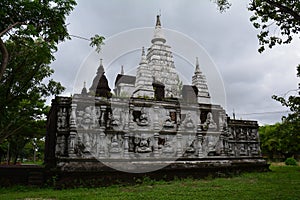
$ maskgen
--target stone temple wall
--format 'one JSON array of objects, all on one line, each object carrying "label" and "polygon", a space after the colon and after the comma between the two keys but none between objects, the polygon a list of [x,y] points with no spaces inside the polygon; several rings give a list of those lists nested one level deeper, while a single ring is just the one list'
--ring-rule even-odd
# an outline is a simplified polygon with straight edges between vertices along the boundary
[{"label": "stone temple wall", "polygon": [[213,161],[220,160],[227,162],[231,160],[253,160],[265,163],[261,156],[257,121],[232,120],[227,116],[223,108],[217,105],[191,103],[187,104],[176,99],[169,99],[162,101],[157,101],[149,99],[133,98],[129,99],[115,98],[108,99],[99,97],[76,95],[72,99],[68,97],[56,97],[52,102],[52,108],[48,118],[45,162],[47,166],[59,167],[63,170],[70,170],[69,166],[73,163],[72,170],[80,163],[80,168],[88,169],[88,166],[96,160],[110,163],[115,161],[130,160],[131,163],[136,162],[160,162],[169,163],[183,161]]}]

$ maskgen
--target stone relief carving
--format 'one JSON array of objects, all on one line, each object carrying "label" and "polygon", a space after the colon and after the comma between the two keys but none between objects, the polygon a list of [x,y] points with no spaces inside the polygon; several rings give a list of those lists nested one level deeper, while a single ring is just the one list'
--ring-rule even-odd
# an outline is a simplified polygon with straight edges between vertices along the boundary
[{"label": "stone relief carving", "polygon": [[63,131],[64,130],[68,127],[67,118],[67,108],[63,107],[59,108],[59,110],[57,114],[57,128],[59,131]]},{"label": "stone relief carving", "polygon": [[195,153],[196,149],[195,150],[196,145],[196,141],[195,138],[194,138],[190,135],[189,135],[187,140],[186,143],[186,149],[185,151],[187,155]]},{"label": "stone relief carving", "polygon": [[135,137],[134,143],[136,144],[135,152],[142,153],[147,153],[152,152],[152,151],[150,143],[150,138],[146,138],[148,137],[144,134],[140,134],[142,135],[139,137]]},{"label": "stone relief carving", "polygon": [[89,106],[85,107],[84,112],[83,110],[77,111],[77,120],[78,128],[82,128],[85,130],[96,128],[98,124],[99,108],[97,108],[94,106]]},{"label": "stone relief carving", "polygon": [[213,130],[213,131],[217,129],[217,125],[216,122],[214,122],[212,113],[210,112],[208,112],[206,120],[203,124],[203,129],[206,130]]},{"label": "stone relief carving", "polygon": [[[133,105],[129,105],[130,109],[122,107],[98,106],[94,106],[77,107],[76,115],[77,116],[68,118],[68,111],[73,116],[72,109],[62,107],[58,109],[57,118],[57,131],[62,131],[58,135],[55,150],[56,156],[62,156],[90,158],[93,157],[100,158],[104,157],[117,158],[159,157],[178,156],[197,158],[216,156],[258,156],[260,153],[257,128],[248,128],[243,125],[239,126],[228,126],[227,121],[227,117],[225,113],[217,111],[218,115],[214,117],[212,112],[204,113],[205,122],[201,124],[199,111],[185,110],[160,106],[148,107],[136,107]],[[76,119],[77,130],[71,127],[71,119]],[[213,119],[218,118],[217,124]],[[69,131],[63,136],[65,130]]]},{"label": "stone relief carving", "polygon": [[182,123],[186,129],[191,129],[195,128],[195,124],[191,116],[191,112],[189,111],[188,110],[186,117]]},{"label": "stone relief carving", "polygon": [[162,151],[164,155],[168,156],[172,155],[175,151],[174,150],[174,146],[172,140],[172,139],[168,134],[165,138],[165,140],[164,144],[162,148]]},{"label": "stone relief carving", "polygon": [[165,120],[163,126],[163,127],[168,129],[169,128],[174,128],[175,126],[175,121],[172,121],[170,114],[169,116],[168,114],[165,118]]},{"label": "stone relief carving", "polygon": [[122,149],[121,146],[122,148],[121,142],[117,137],[117,135],[114,135],[111,140],[109,151],[109,152],[114,154],[117,153],[121,153]]},{"label": "stone relief carving", "polygon": [[63,135],[59,136],[57,136],[57,140],[55,149],[55,153],[57,156],[61,156],[64,155],[65,147],[65,136]]},{"label": "stone relief carving", "polygon": [[148,114],[145,109],[146,108],[142,108],[141,110],[141,114],[137,120],[137,124],[140,126],[145,126],[149,125],[149,118]]}]

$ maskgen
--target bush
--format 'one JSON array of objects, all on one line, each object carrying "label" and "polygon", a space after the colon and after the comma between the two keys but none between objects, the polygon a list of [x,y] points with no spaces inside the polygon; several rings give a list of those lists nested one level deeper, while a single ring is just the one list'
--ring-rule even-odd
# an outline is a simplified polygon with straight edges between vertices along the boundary
[{"label": "bush", "polygon": [[285,161],[286,166],[287,165],[291,165],[296,166],[297,164],[297,163],[296,159],[292,158],[287,158]]}]

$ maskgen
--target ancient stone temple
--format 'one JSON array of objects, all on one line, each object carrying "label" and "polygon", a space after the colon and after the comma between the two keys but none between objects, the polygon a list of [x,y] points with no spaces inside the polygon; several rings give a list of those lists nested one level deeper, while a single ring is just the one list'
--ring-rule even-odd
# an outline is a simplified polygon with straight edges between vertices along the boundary
[{"label": "ancient stone temple", "polygon": [[135,76],[125,75],[123,68],[121,73],[116,75],[114,93],[112,93],[105,75],[105,68],[101,62],[91,87],[88,92],[85,86],[80,94],[75,94],[71,97],[56,97],[52,102],[52,107],[48,117],[48,128],[46,142],[45,164],[49,166],[58,168],[62,171],[103,171],[111,169],[134,173],[151,171],[170,168],[175,169],[193,170],[197,169],[202,170],[206,167],[211,166],[222,168],[249,166],[253,168],[267,165],[261,156],[257,121],[236,120],[230,119],[223,108],[219,105],[211,104],[209,90],[205,76],[202,72],[197,58],[196,57],[194,74],[191,78],[192,85],[182,85],[176,70],[170,46],[168,46],[161,27],[160,17],[158,15],[150,48],[146,50],[142,48],[141,57]]}]

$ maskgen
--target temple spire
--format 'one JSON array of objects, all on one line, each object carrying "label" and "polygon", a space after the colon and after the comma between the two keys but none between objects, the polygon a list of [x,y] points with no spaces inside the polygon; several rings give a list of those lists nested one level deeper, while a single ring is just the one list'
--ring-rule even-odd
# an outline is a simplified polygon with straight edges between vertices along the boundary
[{"label": "temple spire", "polygon": [[201,72],[199,62],[198,57],[196,57],[196,65],[194,74],[192,78],[192,85],[196,86],[198,90],[197,99],[198,99],[198,103],[202,103],[209,104],[210,102],[210,97],[209,92],[205,75]]},{"label": "temple spire", "polygon": [[144,48],[143,46],[142,51],[141,60],[137,69],[136,76],[135,87],[135,91],[133,92],[133,96],[135,97],[146,96],[152,98],[154,98],[154,92],[152,84],[153,81],[152,74],[151,70],[149,68],[146,57]]},{"label": "temple spire", "polygon": [[92,85],[89,89],[90,92],[95,93],[97,88],[98,83],[100,79],[104,74],[105,73],[102,61],[104,60],[101,57],[100,62],[99,67],[98,67],[96,76],[95,77],[93,81]]}]

